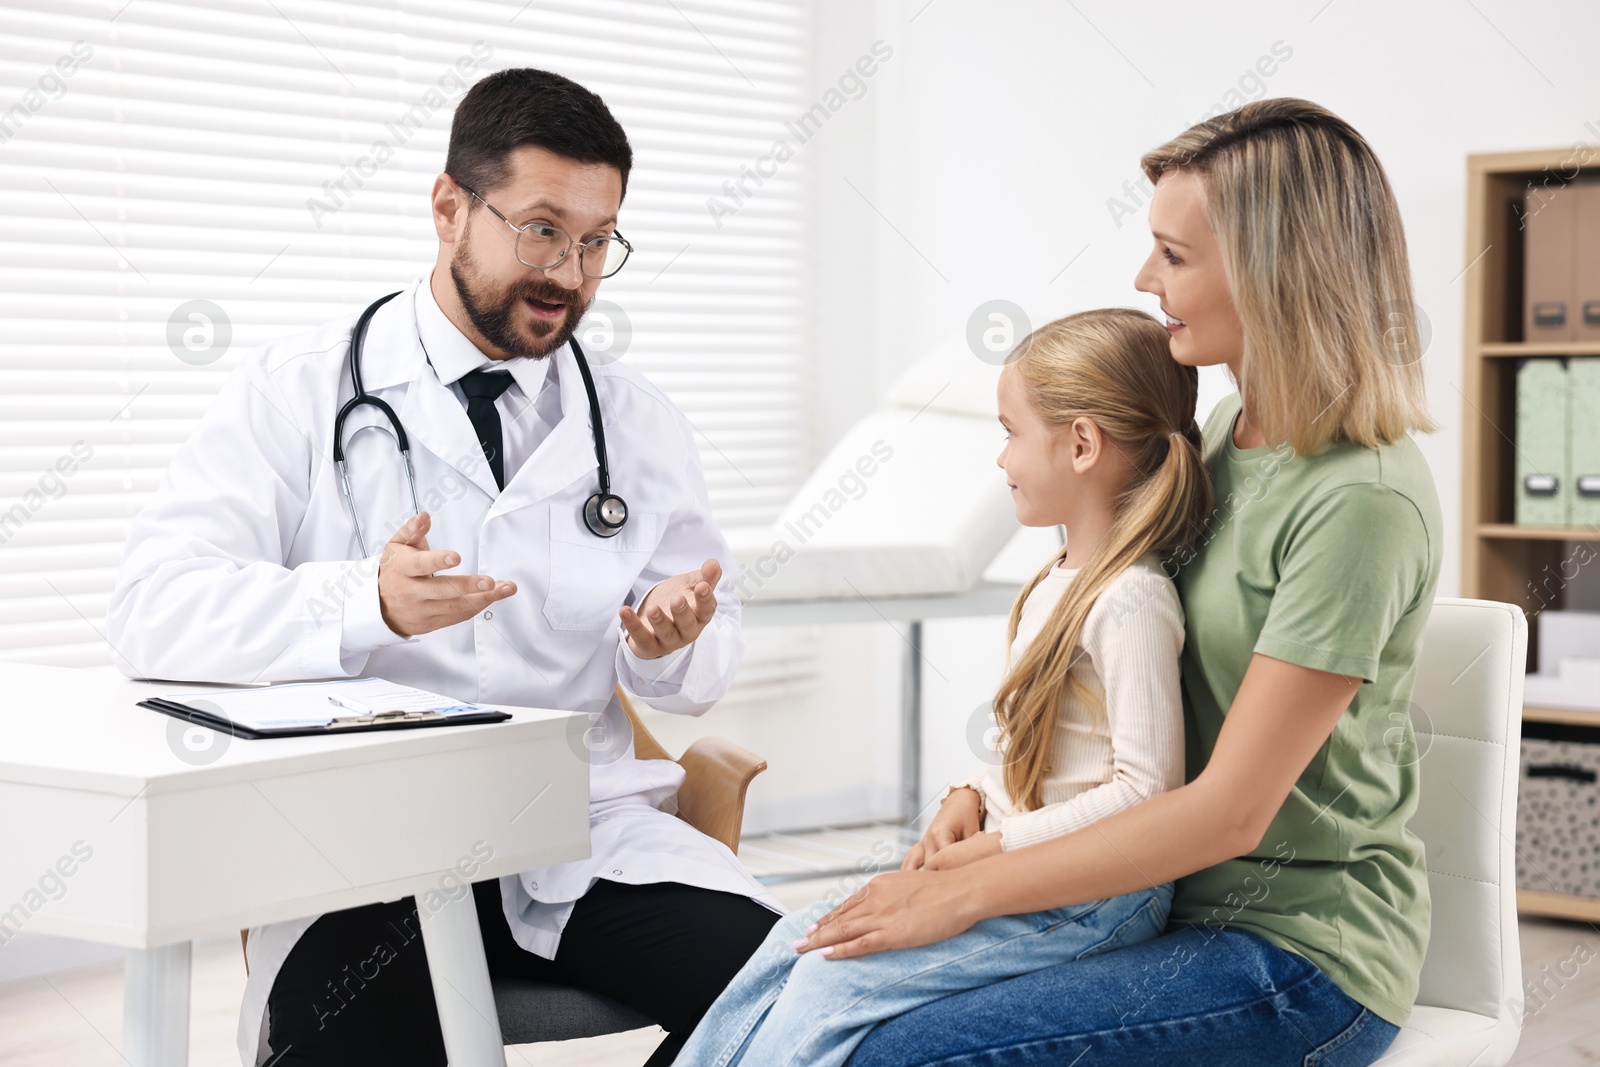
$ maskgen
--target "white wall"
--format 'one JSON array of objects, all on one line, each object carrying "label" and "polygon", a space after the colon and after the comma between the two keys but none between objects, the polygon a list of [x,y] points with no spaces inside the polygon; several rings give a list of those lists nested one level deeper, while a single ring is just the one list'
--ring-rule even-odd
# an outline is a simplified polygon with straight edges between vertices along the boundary
[{"label": "white wall", "polygon": [[[1035,323],[1092,306],[1129,305],[1156,312],[1154,300],[1132,289],[1132,277],[1149,248],[1146,213],[1124,189],[1139,179],[1138,156],[1204,116],[1212,107],[1266,94],[1307,97],[1345,117],[1372,142],[1397,192],[1410,246],[1417,297],[1433,328],[1426,359],[1431,410],[1444,429],[1420,442],[1435,475],[1448,531],[1439,595],[1459,591],[1462,270],[1480,249],[1464,249],[1465,163],[1467,154],[1600,143],[1600,67],[1592,58],[1600,32],[1600,6],[1575,0],[1529,7],[1500,1],[1400,4],[1355,0],[1197,5],[1169,0],[1147,4],[885,0],[875,5],[819,0],[815,30],[818,57],[853,55],[879,37],[894,49],[864,97],[840,113],[816,144],[828,165],[816,175],[819,237],[826,256],[816,278],[821,446],[909,362],[951,335],[960,336],[974,307],[997,296],[1019,303]],[[929,624],[925,777],[929,789],[970,767],[965,724],[998,679],[1003,631],[1000,620]],[[892,723],[896,638],[880,633],[876,707],[873,721]],[[1037,537],[1003,569],[1020,580],[1050,545]],[[1205,384],[1205,408],[1229,387],[1218,371]],[[867,294],[865,262],[847,257],[852,247],[873,261],[875,283]],[[813,752],[784,757],[825,761],[829,746],[820,741]],[[894,771],[891,751],[874,765]],[[1113,197],[1130,212],[1113,219]]]}]

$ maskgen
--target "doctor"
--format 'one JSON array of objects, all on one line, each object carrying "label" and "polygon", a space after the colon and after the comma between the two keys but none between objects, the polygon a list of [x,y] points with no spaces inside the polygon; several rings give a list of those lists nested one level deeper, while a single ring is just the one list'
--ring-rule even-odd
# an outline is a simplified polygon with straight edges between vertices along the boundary
[{"label": "doctor", "polygon": [[[670,1031],[647,1065],[667,1065],[699,1018],[783,911],[727,849],[668,813],[683,772],[675,763],[634,759],[630,726],[611,692],[618,680],[662,711],[699,715],[727,692],[744,647],[728,545],[715,527],[691,429],[679,411],[636,371],[620,363],[591,361],[592,397],[572,335],[598,287],[628,256],[616,223],[633,157],[625,133],[598,96],[555,73],[515,68],[484,77],[461,99],[430,205],[440,247],[432,270],[373,312],[358,359],[362,389],[391,408],[406,436],[418,508],[388,415],[373,403],[353,407],[337,440],[334,419],[355,393],[349,362],[354,316],[268,345],[241,362],[131,529],[109,612],[109,639],[125,672],[141,677],[246,682],[372,675],[484,702],[590,711],[591,769],[591,858],[474,886],[490,970],[589,988],[635,1008]],[[441,1065],[446,1062],[412,898],[253,929],[239,1041],[243,1063]],[[609,476],[602,532],[585,515],[609,468]],[[338,445],[348,466],[348,498],[334,460]],[[401,816],[373,832],[405,833]]]}]

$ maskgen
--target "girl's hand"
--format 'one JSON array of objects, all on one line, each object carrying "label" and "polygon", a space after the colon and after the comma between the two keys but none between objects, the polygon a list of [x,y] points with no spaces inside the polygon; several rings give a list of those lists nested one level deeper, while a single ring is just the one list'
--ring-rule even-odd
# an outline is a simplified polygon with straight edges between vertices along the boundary
[{"label": "girl's hand", "polygon": [[798,946],[801,952],[818,950],[830,959],[848,959],[891,949],[914,947],[940,942],[969,929],[980,916],[971,911],[974,894],[967,890],[960,872],[909,871],[880,874],[820,920],[809,932],[806,940]]},{"label": "girl's hand", "polygon": [[938,813],[927,829],[922,839],[909,850],[902,863],[901,872],[921,869],[932,855],[945,847],[974,835],[981,830],[978,817],[981,797],[971,786],[953,790],[942,804]]},{"label": "girl's hand", "polygon": [[951,870],[1002,851],[1001,834],[996,831],[975,834],[942,848],[924,861],[924,870]]}]

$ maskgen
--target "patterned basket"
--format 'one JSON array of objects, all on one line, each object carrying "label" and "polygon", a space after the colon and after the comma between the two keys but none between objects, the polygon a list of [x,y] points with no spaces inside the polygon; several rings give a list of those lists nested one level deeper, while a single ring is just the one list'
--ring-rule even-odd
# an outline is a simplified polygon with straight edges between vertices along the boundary
[{"label": "patterned basket", "polygon": [[1600,728],[1576,727],[1552,730],[1542,724],[1525,724],[1521,750],[1521,769],[1517,815],[1517,880],[1520,889],[1600,898],[1600,783]]}]

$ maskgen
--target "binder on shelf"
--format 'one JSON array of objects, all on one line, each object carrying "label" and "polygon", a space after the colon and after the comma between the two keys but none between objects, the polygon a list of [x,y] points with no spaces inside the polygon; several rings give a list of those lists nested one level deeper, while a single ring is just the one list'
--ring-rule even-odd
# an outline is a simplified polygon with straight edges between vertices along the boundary
[{"label": "binder on shelf", "polygon": [[1523,359],[1516,372],[1516,451],[1515,522],[1520,525],[1556,526],[1568,524],[1570,486],[1568,466],[1569,436],[1569,401],[1567,359],[1557,357]]},{"label": "binder on shelf", "polygon": [[1578,193],[1577,204],[1575,313],[1578,341],[1600,341],[1600,180],[1581,180],[1575,187]]},{"label": "binder on shelf", "polygon": [[1577,340],[1577,317],[1573,310],[1577,284],[1577,238],[1579,189],[1569,184],[1528,189],[1525,195],[1523,219],[1525,250],[1524,300],[1524,340],[1528,342],[1556,342]]},{"label": "binder on shelf", "polygon": [[513,717],[508,712],[393,683],[379,677],[252,687],[188,691],[140,700],[137,705],[239,738],[258,739],[502,722]]},{"label": "binder on shelf", "polygon": [[1568,360],[1569,422],[1567,468],[1572,481],[1567,523],[1577,526],[1600,526],[1600,357],[1581,357]]}]

